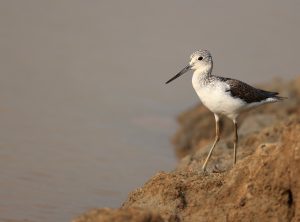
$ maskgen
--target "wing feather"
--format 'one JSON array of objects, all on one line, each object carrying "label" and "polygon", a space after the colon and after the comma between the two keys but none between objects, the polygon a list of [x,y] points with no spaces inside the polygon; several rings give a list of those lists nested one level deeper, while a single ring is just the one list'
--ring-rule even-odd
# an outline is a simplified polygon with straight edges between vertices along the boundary
[{"label": "wing feather", "polygon": [[241,81],[233,79],[227,78],[222,78],[222,81],[226,82],[230,87],[227,91],[230,92],[231,95],[236,98],[239,98],[247,103],[249,103],[260,102],[269,98],[275,98],[280,99],[280,97],[277,97],[278,93],[279,92],[271,92],[255,88]]}]

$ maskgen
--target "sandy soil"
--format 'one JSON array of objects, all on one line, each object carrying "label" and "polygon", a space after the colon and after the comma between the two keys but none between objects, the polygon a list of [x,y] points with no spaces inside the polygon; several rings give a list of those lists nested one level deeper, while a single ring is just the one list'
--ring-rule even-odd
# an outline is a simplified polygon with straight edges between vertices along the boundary
[{"label": "sandy soil", "polygon": [[228,221],[300,221],[300,103],[300,78],[288,83],[276,81],[271,85],[263,88],[280,91],[282,95],[290,98],[278,104],[270,104],[249,112],[241,117],[239,131],[240,139],[237,164],[233,166],[232,131],[232,124],[227,121],[223,122],[222,132],[223,138],[216,148],[208,167],[208,174],[201,173],[201,166],[208,152],[214,133],[212,114],[200,105],[189,110],[179,116],[178,120],[181,126],[173,139],[177,154],[180,159],[177,168],[171,172],[159,172],[141,187],[131,193],[120,209],[106,209],[94,210],[83,215],[74,220],[74,222],[95,221]]}]

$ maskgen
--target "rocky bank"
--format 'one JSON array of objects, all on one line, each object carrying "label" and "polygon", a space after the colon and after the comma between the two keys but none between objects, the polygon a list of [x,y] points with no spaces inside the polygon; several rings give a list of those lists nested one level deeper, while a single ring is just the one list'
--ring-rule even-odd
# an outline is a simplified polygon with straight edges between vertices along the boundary
[{"label": "rocky bank", "polygon": [[173,139],[179,161],[177,168],[171,172],[159,172],[141,187],[129,194],[127,201],[118,209],[111,209],[105,208],[93,210],[84,214],[73,220],[73,222],[132,221],[142,222],[173,221],[300,221],[300,77],[290,82],[284,82],[276,80],[270,85],[262,87],[265,89],[277,91],[288,99],[276,104],[269,104],[257,109],[248,112],[240,117],[238,160],[237,164],[233,166],[232,130],[232,122],[225,120],[222,124],[222,139],[216,148],[208,165],[208,174],[201,173],[201,167],[214,137],[214,122],[213,115],[204,107],[199,105],[185,112],[178,117],[180,128]]}]

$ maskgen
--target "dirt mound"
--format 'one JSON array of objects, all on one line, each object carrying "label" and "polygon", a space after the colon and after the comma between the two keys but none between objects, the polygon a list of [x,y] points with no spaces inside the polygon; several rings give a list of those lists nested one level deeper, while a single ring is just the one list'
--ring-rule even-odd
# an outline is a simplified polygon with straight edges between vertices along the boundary
[{"label": "dirt mound", "polygon": [[[224,153],[217,154],[215,160],[218,163],[209,164],[215,166],[219,164],[227,167],[226,171],[220,173],[219,167],[210,169],[211,173],[205,175],[200,173],[201,164],[206,154],[205,151],[199,150],[199,152],[182,161],[179,168],[173,172],[169,173],[159,173],[146,183],[143,188],[137,190],[132,193],[123,207],[136,206],[158,211],[166,221],[174,220],[177,221],[295,221],[300,220],[300,182],[299,178],[300,172],[300,118],[293,118],[283,124],[271,127],[256,134],[256,140],[260,140],[265,142],[255,146],[251,151],[242,151],[237,164],[231,168],[232,160],[232,155],[226,154],[226,158],[223,158]],[[265,143],[270,135],[274,135],[273,141],[276,137],[276,142],[269,143]]]},{"label": "dirt mound", "polygon": [[207,168],[208,173],[204,174],[200,171],[204,160],[208,152],[214,136],[214,124],[213,115],[200,105],[180,115],[179,120],[181,126],[173,140],[179,157],[183,157],[174,171],[169,173],[159,172],[142,187],[132,192],[121,208],[116,210],[108,209],[94,210],[81,217],[77,222],[89,221],[93,222],[108,221],[253,221],[300,221],[300,78],[289,83],[285,83],[278,81],[266,89],[280,91],[282,95],[290,98],[281,103],[266,105],[241,117],[239,132],[239,144],[237,160],[237,164],[233,166],[232,129],[232,122],[223,122],[222,139],[215,149]]}]

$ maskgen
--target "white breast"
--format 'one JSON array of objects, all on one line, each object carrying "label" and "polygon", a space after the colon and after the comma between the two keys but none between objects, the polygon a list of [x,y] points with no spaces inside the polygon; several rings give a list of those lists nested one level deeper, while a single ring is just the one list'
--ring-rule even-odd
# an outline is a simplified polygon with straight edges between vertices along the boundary
[{"label": "white breast", "polygon": [[210,110],[215,113],[220,115],[224,115],[234,120],[238,115],[241,109],[246,105],[245,102],[240,99],[231,97],[230,93],[226,91],[230,87],[227,83],[219,81],[209,82],[204,83],[204,79],[200,75],[199,73],[194,73],[192,81],[193,86],[197,94],[204,105]]}]

